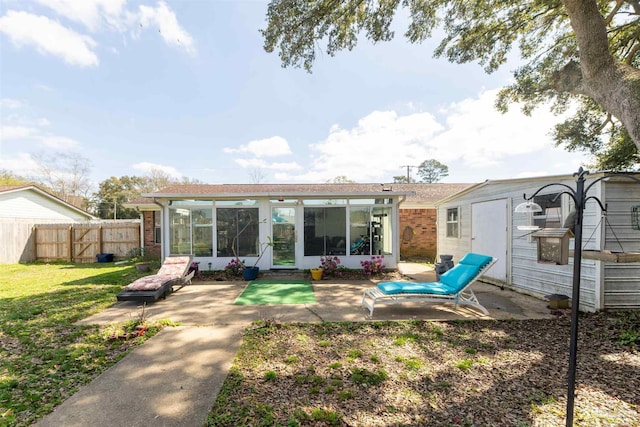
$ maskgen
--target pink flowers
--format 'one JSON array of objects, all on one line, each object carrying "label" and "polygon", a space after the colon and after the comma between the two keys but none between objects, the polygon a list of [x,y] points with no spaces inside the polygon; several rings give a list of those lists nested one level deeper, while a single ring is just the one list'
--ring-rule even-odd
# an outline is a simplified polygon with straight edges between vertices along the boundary
[{"label": "pink flowers", "polygon": [[360,263],[363,268],[363,273],[369,277],[383,273],[385,270],[385,266],[383,265],[384,257],[382,254],[377,256],[372,256],[370,260],[361,261]]}]

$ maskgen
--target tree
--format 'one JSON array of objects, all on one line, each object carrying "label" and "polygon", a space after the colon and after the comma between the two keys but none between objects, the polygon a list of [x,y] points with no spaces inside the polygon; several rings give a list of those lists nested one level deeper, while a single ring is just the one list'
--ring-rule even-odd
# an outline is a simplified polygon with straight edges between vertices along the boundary
[{"label": "tree", "polygon": [[32,184],[32,182],[26,178],[19,176],[8,170],[0,169],[0,185],[8,186],[12,186],[27,185]]},{"label": "tree", "polygon": [[350,179],[345,175],[341,175],[333,178],[334,179],[327,180],[327,183],[355,183],[355,181]]},{"label": "tree", "polygon": [[422,178],[420,182],[429,183],[434,183],[438,182],[442,178],[448,176],[448,166],[445,165],[434,159],[430,159],[424,161],[419,165],[417,174]]},{"label": "tree", "polygon": [[139,196],[144,188],[149,185],[148,180],[141,177],[131,176],[123,176],[119,178],[113,176],[99,183],[99,190],[93,196],[93,204],[96,215],[103,219],[130,219],[139,218],[139,213],[134,209],[124,208],[123,204],[129,200]]},{"label": "tree", "polygon": [[401,176],[393,176],[394,183],[414,183],[415,181],[415,179],[408,177],[404,175],[399,175]]},{"label": "tree", "polygon": [[172,184],[180,183],[184,184],[201,183],[197,180],[183,177],[179,180],[159,169],[152,169],[144,176],[123,176],[118,178],[113,176],[103,181],[99,185],[99,190],[93,194],[92,204],[96,215],[104,219],[131,219],[139,217],[139,213],[134,209],[124,208],[124,203],[140,196],[145,193],[150,193],[158,191]]},{"label": "tree", "polygon": [[[486,0],[332,0],[311,2],[306,0],[273,0],[268,7],[266,28],[262,31],[265,51],[273,52],[277,47],[283,66],[303,67],[310,72],[316,56],[317,42],[327,41],[326,51],[331,56],[344,49],[353,50],[362,31],[374,43],[391,40],[395,35],[390,26],[398,9],[407,9],[410,21],[405,35],[410,42],[419,43],[431,37],[434,29],[441,28],[445,34],[434,54],[456,63],[478,61],[489,74],[506,62],[507,55],[516,43],[525,64],[514,71],[515,83],[502,89],[496,102],[498,108],[504,112],[512,102],[522,102],[525,114],[543,102],[551,101],[555,112],[567,111],[571,101],[577,101],[578,111],[555,128],[555,142],[569,149],[587,150],[595,154],[598,161],[616,158],[619,154],[617,142],[628,139],[635,149],[635,156],[640,149],[640,9],[640,0],[526,0],[520,1]],[[626,143],[621,146],[627,149],[631,146]]]},{"label": "tree", "polygon": [[38,172],[34,180],[40,183],[47,188],[54,194],[64,200],[72,196],[86,197],[91,189],[91,185],[89,177],[91,163],[89,159],[77,153],[69,153],[57,152],[49,155],[42,154],[33,156],[38,165]]}]

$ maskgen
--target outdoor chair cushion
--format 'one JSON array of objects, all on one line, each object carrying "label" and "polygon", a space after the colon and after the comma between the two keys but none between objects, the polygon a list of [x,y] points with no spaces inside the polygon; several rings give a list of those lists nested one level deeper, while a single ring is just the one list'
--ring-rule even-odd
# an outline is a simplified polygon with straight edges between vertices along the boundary
[{"label": "outdoor chair cushion", "polygon": [[388,295],[408,293],[415,294],[431,294],[446,295],[455,292],[451,286],[438,282],[415,283],[413,282],[399,282],[383,282],[378,284],[377,287],[383,292]]},{"label": "outdoor chair cushion", "polygon": [[143,277],[136,280],[130,284],[124,287],[124,290],[129,291],[146,291],[159,289],[162,285],[170,281],[179,279],[182,276],[178,275],[164,274],[159,275],[157,274]]},{"label": "outdoor chair cushion", "polygon": [[458,265],[442,274],[440,278],[440,282],[454,289],[460,289],[465,286],[477,275],[481,268],[480,266],[459,263]]},{"label": "outdoor chair cushion", "polygon": [[493,257],[480,254],[472,253],[467,253],[459,262],[459,264],[475,265],[481,268],[487,265],[492,261]]}]

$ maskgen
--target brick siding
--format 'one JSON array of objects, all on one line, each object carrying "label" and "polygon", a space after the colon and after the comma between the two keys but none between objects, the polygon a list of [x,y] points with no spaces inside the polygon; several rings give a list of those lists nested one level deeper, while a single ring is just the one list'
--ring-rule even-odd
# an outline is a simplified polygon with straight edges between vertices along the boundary
[{"label": "brick siding", "polygon": [[400,253],[401,259],[422,259],[430,261],[434,261],[437,254],[437,209],[400,209],[399,221],[400,245]]},{"label": "brick siding", "polygon": [[161,245],[154,242],[154,217],[153,212],[149,211],[143,211],[144,241],[144,248],[148,255],[155,257],[161,257]]}]

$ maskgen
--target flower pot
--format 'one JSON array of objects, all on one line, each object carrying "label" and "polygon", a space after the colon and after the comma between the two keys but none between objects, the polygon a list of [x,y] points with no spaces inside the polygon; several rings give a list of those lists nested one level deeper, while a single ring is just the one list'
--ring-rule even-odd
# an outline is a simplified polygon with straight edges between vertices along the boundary
[{"label": "flower pot", "polygon": [[243,279],[249,281],[249,280],[253,280],[257,278],[259,271],[259,267],[255,266],[253,267],[247,267],[243,268]]},{"label": "flower pot", "polygon": [[311,271],[311,275],[313,280],[321,280],[323,271],[321,268],[313,268],[309,271]]},{"label": "flower pot", "polygon": [[136,263],[135,265],[137,272],[141,273],[145,273],[150,271],[150,263],[146,262],[138,262],[140,263]]}]

